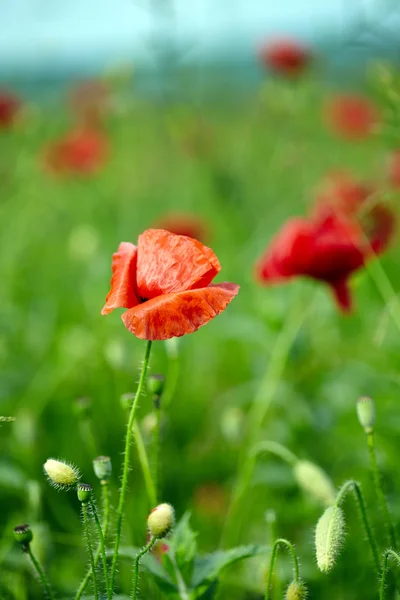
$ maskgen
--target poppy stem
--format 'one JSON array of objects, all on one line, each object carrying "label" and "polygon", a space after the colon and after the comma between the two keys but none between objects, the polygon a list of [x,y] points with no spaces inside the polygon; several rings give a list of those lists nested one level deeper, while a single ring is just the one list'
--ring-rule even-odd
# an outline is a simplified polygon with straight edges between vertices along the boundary
[{"label": "poppy stem", "polygon": [[270,594],[271,590],[271,586],[274,566],[276,558],[277,552],[279,546],[285,546],[291,554],[293,562],[294,576],[294,581],[299,584],[300,578],[299,563],[294,547],[291,542],[287,540],[282,538],[278,538],[274,543],[272,550],[268,572],[268,576],[266,589],[265,596],[265,600],[270,600],[271,596]]},{"label": "poppy stem", "polygon": [[[99,539],[99,545],[101,557],[103,565],[104,578],[107,592],[107,596],[108,600],[111,600],[111,590],[110,590],[108,573],[105,542],[103,531],[100,522],[97,510],[95,503],[91,499],[90,506],[95,522],[98,531]],[[96,560],[94,560],[94,565],[96,568]]]},{"label": "poppy stem", "polygon": [[30,544],[27,544],[25,552],[28,554],[35,569],[45,592],[45,597],[49,600],[53,600],[54,596],[47,578],[44,572],[42,567],[36,557],[33,553]]},{"label": "poppy stem", "polygon": [[86,503],[82,503],[83,522],[87,546],[88,553],[91,567],[91,572],[93,587],[94,599],[97,600],[99,599],[99,595],[97,582],[96,575],[96,569],[95,565],[92,545],[90,528],[89,524],[88,507]]},{"label": "poppy stem", "polygon": [[114,588],[115,578],[120,542],[125,500],[127,490],[130,461],[130,446],[132,438],[132,429],[134,422],[139,399],[144,387],[149,361],[152,343],[149,339],[147,344],[138,386],[134,400],[131,407],[127,428],[125,440],[124,458],[121,487],[117,512],[116,536],[115,540],[111,571],[110,588],[112,593]]},{"label": "poppy stem", "polygon": [[141,468],[145,485],[150,507],[153,507],[157,505],[157,497],[155,483],[152,478],[149,462],[141,431],[138,423],[135,420],[132,429],[135,440],[136,447]]},{"label": "poppy stem", "polygon": [[157,538],[152,537],[149,542],[136,556],[134,561],[133,578],[133,583],[132,594],[131,596],[132,600],[136,600],[137,596],[138,589],[139,573],[139,567],[140,559],[152,549],[156,542]]},{"label": "poppy stem", "polygon": [[382,565],[381,580],[379,600],[384,600],[385,596],[386,579],[388,568],[388,563],[390,556],[396,560],[398,566],[400,566],[400,557],[398,553],[391,549],[387,549],[384,553],[384,556]]},{"label": "poppy stem", "polygon": [[154,506],[157,504],[160,492],[159,488],[160,460],[160,438],[161,416],[161,412],[160,399],[158,399],[154,404],[155,426],[153,436],[153,475],[156,498],[156,503],[155,501]]}]

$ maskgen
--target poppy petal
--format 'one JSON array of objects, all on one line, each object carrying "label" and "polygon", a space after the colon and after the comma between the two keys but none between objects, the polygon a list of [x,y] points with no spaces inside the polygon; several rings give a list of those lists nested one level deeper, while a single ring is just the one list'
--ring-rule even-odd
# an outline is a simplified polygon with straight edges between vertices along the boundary
[{"label": "poppy petal", "polygon": [[347,279],[343,279],[331,284],[331,288],[333,292],[336,302],[341,311],[345,313],[351,312],[352,308],[352,298],[351,293]]},{"label": "poppy petal", "polygon": [[160,295],[187,290],[202,288],[208,286],[220,270],[220,264],[213,251],[196,240],[159,229],[149,229],[139,236],[138,247],[137,272],[137,287],[140,298],[148,300]]},{"label": "poppy petal", "polygon": [[139,304],[135,291],[136,268],[137,262],[137,247],[130,243],[126,242],[122,242],[119,246],[118,251],[112,255],[112,271],[111,288],[106,298],[106,302],[101,312],[102,316],[108,314],[117,308],[131,308]]},{"label": "poppy petal", "polygon": [[164,340],[192,333],[223,311],[239,291],[239,286],[232,283],[222,283],[204,288],[172,293],[152,299],[126,311],[121,317],[127,329],[140,339],[153,340]]}]

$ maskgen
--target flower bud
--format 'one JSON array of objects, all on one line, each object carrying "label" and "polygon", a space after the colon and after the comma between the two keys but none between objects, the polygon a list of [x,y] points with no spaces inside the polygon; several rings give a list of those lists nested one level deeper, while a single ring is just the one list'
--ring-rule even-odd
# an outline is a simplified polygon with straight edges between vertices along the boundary
[{"label": "flower bud", "polygon": [[28,524],[23,524],[16,526],[13,531],[14,533],[14,539],[19,543],[25,546],[26,546],[31,542],[33,538],[33,534]]},{"label": "flower bud", "polygon": [[68,464],[68,463],[50,458],[46,462],[43,466],[45,472],[51,484],[56,488],[66,490],[73,488],[79,482],[80,476],[79,470],[73,465]]},{"label": "flower bud", "polygon": [[305,600],[307,597],[307,589],[305,585],[302,581],[297,582],[293,580],[286,591],[285,600]]},{"label": "flower bud", "polygon": [[298,460],[294,467],[294,475],[298,484],[304,491],[304,492],[312,497],[318,502],[325,506],[332,505],[335,501],[336,493],[333,484],[328,476],[320,467],[308,460]]},{"label": "flower bud", "polygon": [[101,480],[102,482],[106,482],[110,480],[112,473],[112,465],[110,457],[106,456],[99,456],[93,460],[93,466],[94,472],[97,478]]},{"label": "flower bud", "polygon": [[356,405],[357,414],[360,425],[362,426],[366,434],[372,434],[375,423],[375,402],[369,397],[365,396],[358,399]]},{"label": "flower bud", "polygon": [[317,565],[322,572],[327,573],[332,570],[340,551],[345,533],[345,529],[344,516],[342,510],[336,505],[327,508],[319,520],[316,529],[315,538]]},{"label": "flower bud", "polygon": [[159,539],[166,537],[174,525],[174,509],[170,504],[164,503],[155,507],[148,517],[147,522],[149,531],[152,537]]},{"label": "flower bud", "polygon": [[150,394],[154,396],[160,397],[164,391],[165,383],[165,379],[164,375],[160,374],[151,374],[147,379],[147,388]]},{"label": "flower bud", "polygon": [[93,490],[92,486],[88,484],[84,483],[79,483],[77,487],[77,493],[78,499],[81,503],[85,504],[89,502],[91,498]]}]

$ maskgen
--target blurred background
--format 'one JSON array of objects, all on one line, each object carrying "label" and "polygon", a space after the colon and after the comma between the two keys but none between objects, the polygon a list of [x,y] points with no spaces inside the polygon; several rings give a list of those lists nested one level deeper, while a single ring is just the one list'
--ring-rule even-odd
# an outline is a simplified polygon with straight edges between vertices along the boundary
[{"label": "blurred background", "polygon": [[[343,173],[354,186],[371,185],[396,214],[399,188],[400,8],[396,1],[286,0],[273,4],[256,0],[127,0],[101,1],[16,0],[0,3],[0,268],[1,290],[0,333],[0,414],[17,419],[0,427],[0,597],[9,600],[40,599],[41,591],[26,560],[11,538],[14,525],[28,521],[35,533],[35,546],[60,598],[72,597],[84,571],[86,557],[80,534],[79,505],[74,495],[54,491],[45,480],[41,466],[49,456],[77,463],[87,481],[97,488],[90,461],[99,454],[111,455],[114,467],[113,502],[115,506],[126,416],[119,397],[134,391],[145,346],[123,327],[118,313],[105,318],[99,314],[109,287],[111,256],[121,240],[135,242],[140,232],[154,226],[195,237],[213,249],[223,266],[217,281],[235,281],[242,289],[226,312],[194,334],[168,344],[154,343],[150,372],[166,374],[169,404],[162,421],[162,499],[175,505],[178,517],[189,509],[201,554],[219,548],[244,438],[247,413],[273,356],[275,343],[293,306],[314,304],[297,337],[261,432],[261,439],[277,441],[299,456],[322,466],[337,487],[351,476],[363,482],[369,504],[374,508],[364,436],[355,416],[355,400],[364,393],[375,397],[378,409],[379,459],[394,516],[398,519],[399,333],[390,315],[399,287],[399,256],[396,235],[380,262],[391,284],[384,294],[369,269],[362,269],[352,280],[356,308],[348,317],[339,312],[326,285],[309,280],[294,280],[272,288],[256,280],[255,264],[286,220],[296,215],[307,215],[328,179]],[[348,537],[336,570],[328,580],[316,570],[313,548],[313,529],[324,507],[300,488],[290,467],[275,457],[260,458],[247,499],[229,535],[231,544],[270,543],[275,535],[287,537],[296,544],[311,598],[354,600],[355,585],[360,598],[372,598],[373,576],[360,541],[362,535],[355,509],[348,508]],[[254,600],[264,597],[267,558],[256,557],[225,573],[219,598]],[[149,508],[135,452],[123,544],[142,545],[145,540],[145,521]],[[141,400],[139,422],[147,448],[152,447],[152,406],[149,394]],[[290,564],[284,558],[277,572],[276,599],[290,580]],[[140,584],[143,598],[160,598],[151,580],[144,575]],[[130,580],[130,565],[121,566],[121,588]]]}]

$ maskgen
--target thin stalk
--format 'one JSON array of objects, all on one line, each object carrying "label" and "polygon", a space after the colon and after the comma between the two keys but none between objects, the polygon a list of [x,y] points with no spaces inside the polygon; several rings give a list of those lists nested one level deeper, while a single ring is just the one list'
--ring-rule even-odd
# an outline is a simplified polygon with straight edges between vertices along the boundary
[{"label": "thin stalk", "polygon": [[[108,482],[104,481],[102,484],[103,512],[103,524],[102,526],[104,534],[104,539],[106,542],[108,535],[109,523],[110,501],[110,491]],[[79,587],[75,596],[75,600],[80,600],[85,591],[90,579],[92,572],[90,567],[89,567]],[[99,543],[94,559],[95,566],[96,568],[100,558],[101,552],[101,547]]]},{"label": "thin stalk", "polygon": [[160,398],[154,402],[154,412],[156,420],[153,437],[153,472],[154,484],[156,496],[156,501],[154,505],[156,505],[158,500],[160,483],[159,481],[160,467],[160,435],[161,419],[161,415]]},{"label": "thin stalk", "polygon": [[[90,505],[98,532],[99,538],[99,544],[103,567],[104,576],[108,600],[111,600],[112,596],[111,591],[109,584],[108,570],[107,567],[106,551],[104,537],[97,510],[94,502],[91,499]],[[93,564],[96,566],[96,559]]]},{"label": "thin stalk", "polygon": [[139,381],[134,401],[133,401],[128,422],[125,440],[124,459],[122,477],[122,481],[117,512],[116,534],[114,548],[111,571],[111,579],[110,586],[112,592],[114,588],[116,570],[121,534],[123,516],[127,489],[130,460],[130,446],[132,435],[132,428],[134,421],[139,399],[143,389],[146,377],[149,361],[152,342],[147,340],[145,355]]},{"label": "thin stalk", "polygon": [[277,456],[292,466],[296,464],[298,460],[296,456],[292,452],[282,445],[276,442],[272,441],[262,441],[255,445],[252,451],[252,453],[256,459],[260,455],[266,452],[273,454]]},{"label": "thin stalk", "polygon": [[371,526],[369,522],[365,502],[360,484],[353,480],[349,480],[343,484],[343,485],[340,489],[336,498],[335,505],[339,507],[343,501],[348,492],[352,491],[356,500],[356,501],[364,527],[365,531],[370,547],[377,572],[379,573],[380,567],[378,548]]},{"label": "thin stalk", "polygon": [[387,549],[384,553],[384,556],[382,565],[381,580],[379,600],[384,600],[385,596],[385,590],[386,580],[388,568],[388,562],[390,557],[394,558],[400,567],[400,555],[391,549]]},{"label": "thin stalk", "polygon": [[274,543],[272,550],[269,568],[268,574],[267,585],[265,595],[265,600],[270,600],[271,596],[270,595],[272,579],[273,571],[277,553],[278,548],[281,544],[286,547],[290,553],[292,557],[294,573],[294,579],[298,584],[300,581],[299,562],[293,545],[287,540],[282,538],[278,538]]},{"label": "thin stalk", "polygon": [[88,512],[88,508],[86,503],[82,503],[82,509],[85,535],[86,539],[87,547],[90,563],[91,569],[91,573],[93,585],[94,599],[98,600],[99,596],[97,583],[95,567],[93,551],[91,540],[91,536],[89,524]]},{"label": "thin stalk", "polygon": [[237,478],[230,506],[228,510],[221,542],[222,546],[229,545],[234,542],[231,535],[232,524],[235,523],[235,531],[237,531],[237,523],[236,516],[239,511],[241,503],[251,483],[255,460],[249,449],[256,443],[262,429],[264,421],[273,401],[284,371],[292,345],[310,309],[310,302],[306,311],[297,303],[286,321],[283,329],[278,337],[270,357],[267,370],[252,403],[248,417],[247,434],[241,452]]},{"label": "thin stalk", "polygon": [[383,489],[381,478],[377,462],[375,446],[375,437],[374,432],[367,433],[367,441],[369,453],[370,463],[375,490],[388,534],[390,543],[393,547],[397,547],[397,542],[395,529],[391,517],[389,509]]},{"label": "thin stalk", "polygon": [[149,503],[151,507],[155,507],[157,503],[157,497],[155,483],[153,480],[146,450],[140,428],[136,420],[133,423],[132,431],[135,441],[138,457],[142,472],[147,494]]},{"label": "thin stalk", "polygon": [[37,573],[39,579],[45,591],[45,593],[49,600],[54,600],[54,596],[49,583],[43,569],[35,556],[32,551],[30,544],[28,544],[26,550]]},{"label": "thin stalk", "polygon": [[175,558],[175,554],[170,549],[169,554],[171,561],[173,565],[176,577],[178,588],[179,596],[181,600],[190,600],[190,595],[185,582],[183,578]]},{"label": "thin stalk", "polygon": [[140,559],[153,548],[158,538],[152,538],[149,542],[136,556],[134,562],[133,577],[133,581],[132,594],[131,596],[132,600],[136,600],[138,591],[139,571],[139,567]]}]

